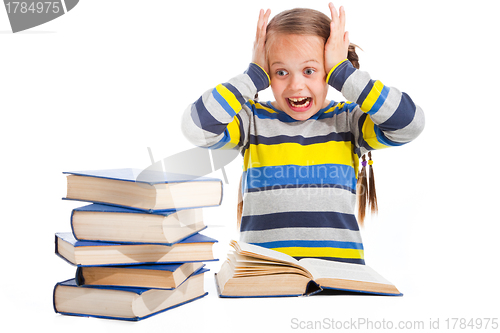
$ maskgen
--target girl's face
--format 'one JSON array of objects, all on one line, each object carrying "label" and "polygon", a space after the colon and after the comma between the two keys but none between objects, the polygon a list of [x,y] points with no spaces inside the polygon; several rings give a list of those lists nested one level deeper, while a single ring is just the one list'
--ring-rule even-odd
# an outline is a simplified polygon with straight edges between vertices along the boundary
[{"label": "girl's face", "polygon": [[307,120],[330,102],[326,100],[328,88],[324,66],[324,42],[320,37],[314,36],[292,35],[280,35],[273,36],[269,42],[268,57],[272,91],[276,100],[272,105],[296,120]]}]

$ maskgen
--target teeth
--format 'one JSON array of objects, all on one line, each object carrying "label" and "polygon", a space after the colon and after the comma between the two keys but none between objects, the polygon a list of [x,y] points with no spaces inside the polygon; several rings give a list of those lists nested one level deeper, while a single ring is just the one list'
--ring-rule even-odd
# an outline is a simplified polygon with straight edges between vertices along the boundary
[{"label": "teeth", "polygon": [[303,101],[305,99],[307,99],[307,97],[304,97],[300,98],[290,98],[288,99],[294,102],[296,102]]},{"label": "teeth", "polygon": [[[291,99],[289,99],[291,102],[292,106],[299,108],[305,108],[309,106],[310,102],[310,100],[308,100],[303,104],[296,105],[294,102],[298,102],[295,100],[295,101]],[[305,100],[303,99],[299,99],[299,101]]]}]

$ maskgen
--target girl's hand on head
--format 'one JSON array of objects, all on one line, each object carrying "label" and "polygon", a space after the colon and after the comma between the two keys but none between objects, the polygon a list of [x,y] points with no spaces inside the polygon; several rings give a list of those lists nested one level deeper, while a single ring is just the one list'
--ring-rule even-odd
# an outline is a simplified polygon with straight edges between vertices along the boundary
[{"label": "girl's hand on head", "polygon": [[254,43],[253,52],[252,62],[257,64],[263,68],[268,74],[269,72],[266,54],[265,50],[266,32],[267,25],[269,17],[271,12],[269,8],[265,13],[261,8],[259,15],[259,18],[257,26],[256,38]]},{"label": "girl's hand on head", "polygon": [[327,75],[335,65],[336,65],[347,58],[349,43],[348,32],[345,32],[345,12],[342,6],[339,8],[339,12],[337,15],[337,11],[332,3],[329,3],[329,7],[331,12],[332,20],[330,27],[330,35],[325,45],[325,69]]}]

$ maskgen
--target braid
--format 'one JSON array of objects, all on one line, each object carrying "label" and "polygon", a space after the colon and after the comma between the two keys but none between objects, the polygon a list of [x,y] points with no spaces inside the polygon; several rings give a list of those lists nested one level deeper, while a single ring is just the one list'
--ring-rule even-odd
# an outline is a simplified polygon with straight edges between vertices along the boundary
[{"label": "braid", "polygon": [[237,229],[239,230],[241,225],[241,221],[243,209],[242,187],[242,181],[243,179],[241,175],[240,179],[238,193],[237,213]]},{"label": "braid", "polygon": [[368,160],[369,168],[369,193],[368,195],[370,204],[371,212],[372,214],[378,212],[378,205],[376,191],[375,186],[375,182],[373,168],[373,163],[371,155],[371,152],[368,152],[369,162]]},{"label": "braid", "polygon": [[368,188],[366,172],[366,159],[364,154],[362,157],[362,168],[359,173],[358,177],[357,186],[356,193],[357,191],[358,207],[358,220],[361,226],[363,225],[365,216],[367,199],[368,199]]},{"label": "braid", "polygon": [[[373,161],[371,156],[371,152],[368,152],[369,161],[367,163],[365,155],[362,156],[362,167],[358,175],[357,186],[358,214],[358,220],[361,226],[363,225],[367,207],[369,204],[371,213],[373,214],[378,212],[378,206],[373,168]],[[369,165],[369,171],[367,176],[366,166]]]}]

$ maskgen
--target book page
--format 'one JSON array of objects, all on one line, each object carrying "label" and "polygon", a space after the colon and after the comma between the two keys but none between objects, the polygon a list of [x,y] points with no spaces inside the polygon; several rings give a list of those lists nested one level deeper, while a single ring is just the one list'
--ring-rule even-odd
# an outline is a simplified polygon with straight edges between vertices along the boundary
[{"label": "book page", "polygon": [[300,260],[301,265],[308,269],[312,273],[315,280],[323,278],[348,280],[366,282],[392,285],[392,283],[387,280],[371,268],[365,265],[347,263],[311,258]]},{"label": "book page", "polygon": [[243,255],[252,256],[259,258],[263,258],[276,261],[289,263],[295,266],[301,266],[297,260],[290,256],[286,254],[276,251],[259,246],[242,242],[231,241],[231,245],[234,247],[237,252]]},{"label": "book page", "polygon": [[232,252],[234,253],[228,254],[228,258],[236,263],[242,263],[240,264],[245,266],[256,265],[264,265],[268,266],[269,265],[290,267],[291,265],[288,263],[281,262],[275,261],[271,261],[266,259],[262,259],[246,255],[242,255],[236,252]]},{"label": "book page", "polygon": [[[234,260],[238,261],[238,258],[246,260],[240,256],[247,257],[251,257],[256,258],[255,263],[263,263],[262,260],[267,261],[266,265],[278,265],[291,266],[297,268],[305,274],[302,274],[306,276],[312,280],[312,274],[305,268],[300,264],[298,260],[286,254],[266,248],[259,246],[242,242],[237,242],[233,240],[229,243],[235,250],[235,255]],[[299,271],[295,271],[299,274]]]}]

